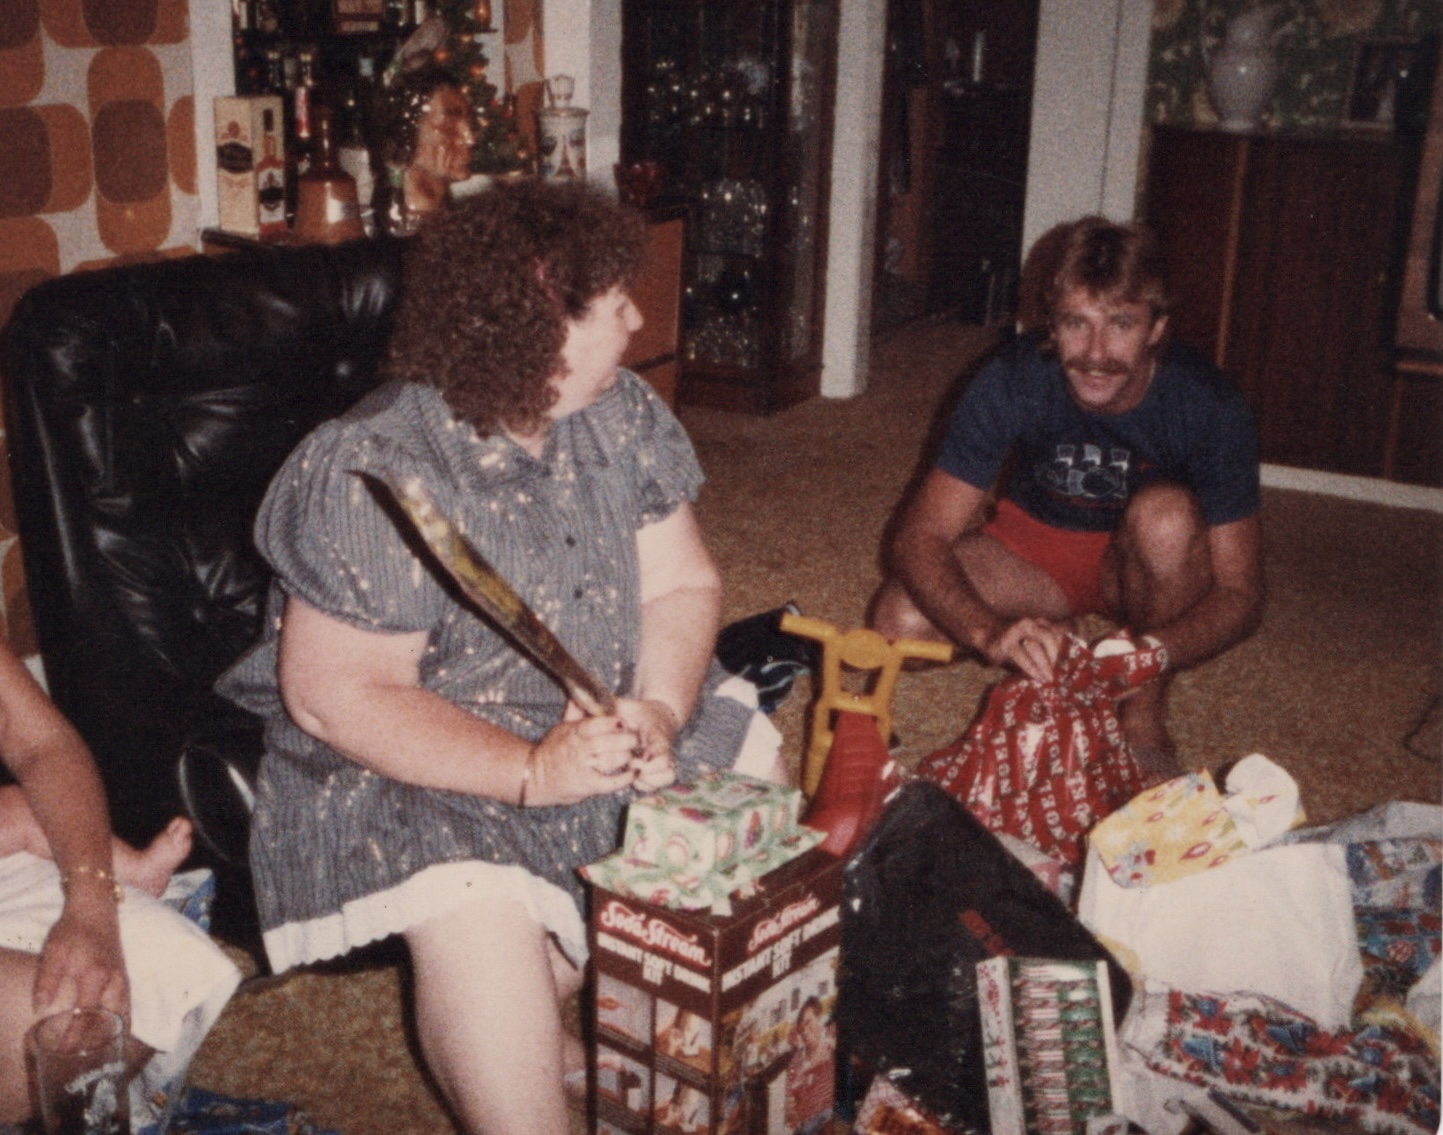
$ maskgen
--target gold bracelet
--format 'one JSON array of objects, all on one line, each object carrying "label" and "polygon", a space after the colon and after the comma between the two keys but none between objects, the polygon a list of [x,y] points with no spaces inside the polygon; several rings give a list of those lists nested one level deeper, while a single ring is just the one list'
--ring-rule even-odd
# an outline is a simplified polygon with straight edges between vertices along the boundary
[{"label": "gold bracelet", "polygon": [[102,882],[108,882],[112,890],[113,897],[118,904],[124,897],[124,889],[110,870],[86,865],[78,865],[61,874],[61,887],[63,893],[68,893],[73,875],[90,876]]},{"label": "gold bracelet", "polygon": [[517,804],[517,808],[525,808],[528,788],[533,775],[533,771],[537,756],[537,746],[532,746],[528,752],[521,779]]}]

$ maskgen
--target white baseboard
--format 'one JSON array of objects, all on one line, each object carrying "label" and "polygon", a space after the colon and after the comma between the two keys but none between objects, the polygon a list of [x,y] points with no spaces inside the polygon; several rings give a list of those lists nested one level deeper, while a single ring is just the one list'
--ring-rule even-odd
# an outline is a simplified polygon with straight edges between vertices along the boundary
[{"label": "white baseboard", "polygon": [[1371,503],[1443,513],[1443,489],[1406,484],[1374,478],[1354,476],[1263,463],[1261,467],[1261,482],[1264,487],[1296,490],[1334,496]]}]

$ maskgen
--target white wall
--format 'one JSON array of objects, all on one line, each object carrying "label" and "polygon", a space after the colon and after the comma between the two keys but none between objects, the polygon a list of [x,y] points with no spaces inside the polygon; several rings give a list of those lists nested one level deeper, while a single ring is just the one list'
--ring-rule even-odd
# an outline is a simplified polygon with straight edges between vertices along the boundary
[{"label": "white wall", "polygon": [[[230,7],[215,0],[189,0],[190,42],[193,74],[197,186],[200,203],[199,228],[214,227],[218,222],[215,153],[214,96],[235,94],[234,61]],[[199,247],[199,233],[195,240]]]},{"label": "white wall", "polygon": [[826,397],[850,397],[864,391],[869,360],[882,93],[886,38],[886,4],[870,0],[841,0],[827,261],[821,391]]},{"label": "white wall", "polygon": [[1050,227],[1085,214],[1100,213],[1119,221],[1133,218],[1145,108],[1145,89],[1150,41],[1151,0],[1041,0],[1035,70],[1023,242],[1025,250]]},{"label": "white wall", "polygon": [[[1022,249],[1053,225],[1091,212],[1128,220],[1134,213],[1144,118],[1152,0],[1041,0]],[[885,5],[864,0],[843,0],[840,43],[822,393],[835,398],[859,394],[865,387],[870,329],[882,64],[885,48]]]},{"label": "white wall", "polygon": [[621,104],[621,19],[620,0],[591,0],[590,95],[588,126],[588,180],[614,185],[613,166],[620,158]]},{"label": "white wall", "polygon": [[621,114],[621,0],[541,0],[540,9],[543,79],[565,73],[576,80],[573,104],[587,110],[587,181],[614,188],[613,165],[618,160]]}]

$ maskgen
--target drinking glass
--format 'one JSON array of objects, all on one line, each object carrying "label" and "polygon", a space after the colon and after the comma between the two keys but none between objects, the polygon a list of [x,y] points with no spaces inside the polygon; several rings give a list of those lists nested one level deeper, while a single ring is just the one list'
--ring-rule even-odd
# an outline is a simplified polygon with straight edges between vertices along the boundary
[{"label": "drinking glass", "polygon": [[77,1008],[45,1017],[33,1026],[28,1037],[35,1075],[40,1109],[46,1135],[125,1135],[129,1132],[127,1080],[124,1061],[127,1027],[124,1018],[110,1010]]}]

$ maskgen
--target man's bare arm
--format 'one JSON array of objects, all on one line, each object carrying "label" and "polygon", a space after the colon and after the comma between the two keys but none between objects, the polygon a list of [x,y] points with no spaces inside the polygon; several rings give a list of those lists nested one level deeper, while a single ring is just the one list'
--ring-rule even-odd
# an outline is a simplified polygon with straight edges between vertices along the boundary
[{"label": "man's bare arm", "polygon": [[907,590],[912,602],[937,631],[959,645],[974,650],[993,665],[1011,664],[1041,682],[1049,679],[1062,641],[1062,629],[1048,619],[1037,617],[1014,619],[998,615],[990,608],[968,578],[958,554],[958,538],[981,522],[987,502],[987,492],[936,469],[930,472],[906,510],[891,551],[891,569]]},{"label": "man's bare arm", "polygon": [[890,567],[906,588],[914,604],[938,630],[957,643],[980,650],[1000,624],[969,582],[956,555],[956,539],[980,521],[986,502],[986,492],[936,469],[930,472],[907,507],[891,550]]},{"label": "man's bare arm", "polygon": [[1263,577],[1261,527],[1257,516],[1209,528],[1207,538],[1213,583],[1203,597],[1174,621],[1149,631],[1167,646],[1170,669],[1187,668],[1212,658],[1254,633],[1261,621],[1265,592]]}]

